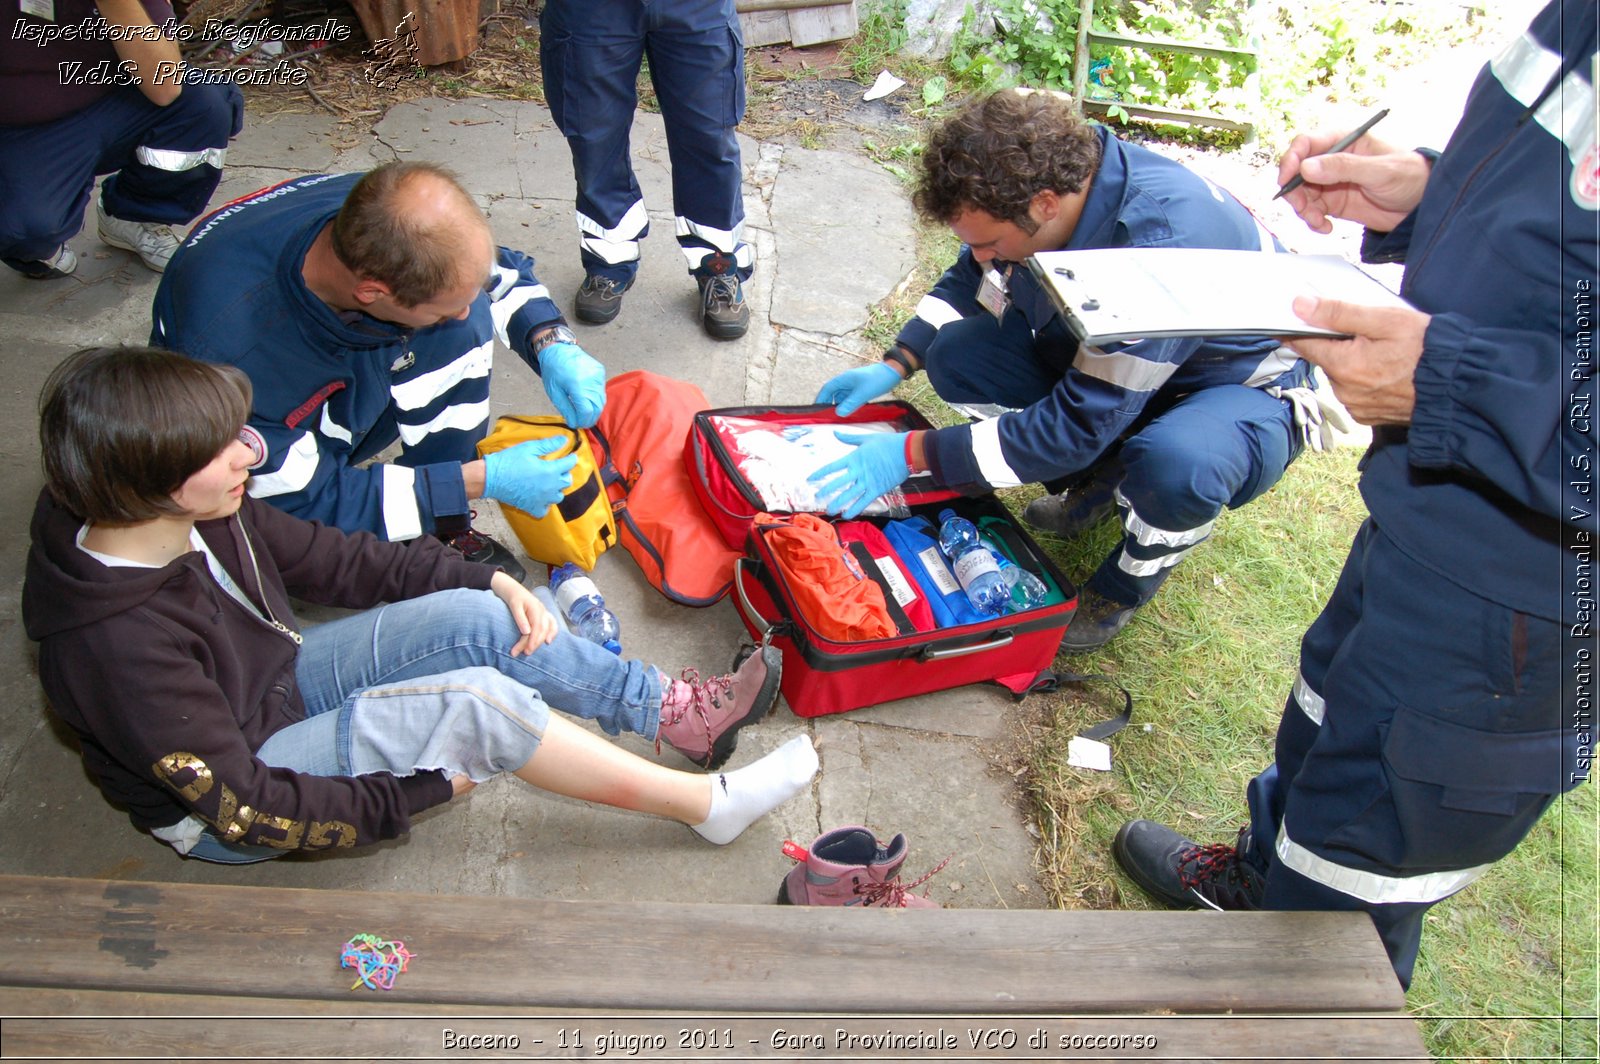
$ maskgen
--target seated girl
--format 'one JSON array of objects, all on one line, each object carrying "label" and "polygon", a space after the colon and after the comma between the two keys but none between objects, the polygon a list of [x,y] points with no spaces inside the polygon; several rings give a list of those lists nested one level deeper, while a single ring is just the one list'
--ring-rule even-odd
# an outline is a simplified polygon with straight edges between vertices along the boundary
[{"label": "seated girl", "polygon": [[[40,677],[54,710],[78,733],[84,762],[109,800],[126,808],[134,824],[191,857],[234,864],[289,852],[360,846],[408,833],[411,818],[504,771],[551,792],[678,820],[720,845],[804,788],[819,766],[808,736],[800,736],[749,766],[716,775],[680,772],[637,757],[550,711],[556,710],[666,742],[713,770],[732,752],[739,728],[762,717],[776,701],[780,663],[774,648],[762,648],[730,677],[676,680],[566,633],[528,590],[505,574],[464,560],[429,536],[394,544],[309,523],[252,500],[243,489],[257,455],[241,432],[250,408],[250,382],[235,369],[148,348],[94,348],[76,352],[52,373],[41,396],[41,438],[47,483],[34,515],[23,602],[25,628],[39,642]],[[300,632],[289,596],[366,611]]]}]

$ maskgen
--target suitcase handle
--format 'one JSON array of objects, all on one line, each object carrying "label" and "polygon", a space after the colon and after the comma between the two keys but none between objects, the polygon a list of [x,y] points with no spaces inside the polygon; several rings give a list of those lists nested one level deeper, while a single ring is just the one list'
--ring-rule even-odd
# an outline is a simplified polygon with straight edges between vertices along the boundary
[{"label": "suitcase handle", "polygon": [[1006,630],[994,639],[981,643],[941,650],[936,650],[929,647],[919,652],[917,656],[920,661],[936,661],[1003,648],[1013,642],[1014,634]]},{"label": "suitcase handle", "polygon": [[744,581],[745,557],[741,557],[735,560],[733,585],[744,613],[748,617],[760,622],[763,626],[761,636],[764,642],[771,638],[775,626],[756,610],[745,590]]}]

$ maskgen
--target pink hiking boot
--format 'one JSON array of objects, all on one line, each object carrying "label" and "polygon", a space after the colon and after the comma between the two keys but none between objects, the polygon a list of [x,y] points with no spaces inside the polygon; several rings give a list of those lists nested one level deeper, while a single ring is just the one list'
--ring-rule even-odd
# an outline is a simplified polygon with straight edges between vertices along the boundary
[{"label": "pink hiking boot", "polygon": [[663,741],[707,770],[718,770],[737,748],[737,730],[760,719],[773,709],[779,690],[782,658],[777,647],[761,646],[733,674],[720,676],[701,682],[693,669],[684,670],[683,679],[668,681],[664,691],[656,743],[657,753]]},{"label": "pink hiking boot", "polygon": [[939,908],[937,902],[909,892],[946,867],[949,858],[912,883],[902,884],[897,875],[907,855],[906,836],[897,833],[886,849],[868,828],[852,825],[824,833],[814,841],[809,851],[790,840],[783,845],[784,854],[799,862],[781,883],[778,904],[864,906],[891,908]]}]

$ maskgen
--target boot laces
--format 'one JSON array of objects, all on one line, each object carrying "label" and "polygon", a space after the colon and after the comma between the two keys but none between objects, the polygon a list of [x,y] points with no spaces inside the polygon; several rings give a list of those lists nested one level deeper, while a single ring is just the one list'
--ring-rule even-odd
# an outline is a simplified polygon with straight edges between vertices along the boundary
[{"label": "boot laces", "polygon": [[488,537],[476,530],[470,523],[478,517],[477,510],[468,510],[468,526],[461,531],[453,534],[445,541],[448,545],[456,549],[466,556],[470,556],[487,546]]},{"label": "boot laces", "polygon": [[681,680],[690,687],[686,700],[669,705],[664,702],[662,709],[663,718],[658,725],[655,750],[659,755],[662,742],[661,731],[684,720],[691,712],[697,715],[706,732],[709,762],[713,728],[706,705],[719,710],[722,706],[722,699],[731,692],[731,676],[718,676],[702,683],[698,670],[691,667],[682,671]]},{"label": "boot laces", "polygon": [[1248,881],[1242,868],[1236,845],[1231,843],[1218,843],[1209,845],[1186,848],[1178,853],[1177,860],[1179,879],[1183,888],[1196,890],[1214,881],[1220,881],[1228,885],[1248,888]]},{"label": "boot laces", "polygon": [[705,301],[708,309],[715,309],[722,306],[731,307],[738,301],[739,291],[739,281],[735,274],[715,274],[708,279],[705,292]]},{"label": "boot laces", "polygon": [[953,853],[919,878],[909,883],[902,883],[898,875],[885,882],[871,882],[864,885],[858,881],[854,884],[853,892],[864,899],[864,905],[883,907],[906,907],[906,896],[919,886],[943,870],[953,858]]},{"label": "boot laces", "polygon": [[449,545],[457,549],[464,555],[471,556],[486,546],[487,537],[474,529],[469,528],[450,537]]}]

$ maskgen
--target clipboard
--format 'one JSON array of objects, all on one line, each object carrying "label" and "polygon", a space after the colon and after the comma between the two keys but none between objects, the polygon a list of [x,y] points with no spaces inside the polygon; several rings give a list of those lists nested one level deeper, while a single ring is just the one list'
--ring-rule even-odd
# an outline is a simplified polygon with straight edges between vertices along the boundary
[{"label": "clipboard", "polygon": [[1149,338],[1229,335],[1344,338],[1350,335],[1310,326],[1294,314],[1291,301],[1301,294],[1365,305],[1410,308],[1410,303],[1340,256],[1190,248],[1119,248],[1036,253],[1027,263],[1080,342],[1096,346]]}]

